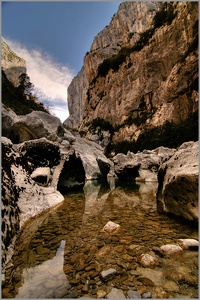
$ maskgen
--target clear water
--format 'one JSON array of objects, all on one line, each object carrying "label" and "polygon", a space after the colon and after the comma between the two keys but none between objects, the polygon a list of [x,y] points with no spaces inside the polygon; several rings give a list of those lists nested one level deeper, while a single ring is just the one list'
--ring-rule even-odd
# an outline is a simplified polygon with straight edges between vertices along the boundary
[{"label": "clear water", "polygon": [[[146,294],[151,298],[198,298],[198,251],[185,250],[181,255],[168,258],[160,255],[158,248],[165,244],[176,244],[179,238],[198,238],[198,227],[174,217],[157,213],[156,198],[157,183],[146,183],[136,184],[127,182],[123,185],[111,180],[109,184],[92,181],[86,183],[83,190],[74,191],[67,194],[63,203],[32,220],[27,224],[17,242],[14,256],[7,267],[6,278],[2,288],[2,297],[7,298],[79,298],[83,297],[92,298],[106,298],[113,287],[121,290],[127,299],[130,291],[138,291],[143,298]],[[142,253],[148,253],[158,258],[159,264],[146,268],[139,263],[138,258]],[[115,233],[107,233],[102,230],[105,224],[110,220],[120,225],[120,230]],[[103,280],[100,272],[109,268],[113,268],[118,272],[107,281]]]}]

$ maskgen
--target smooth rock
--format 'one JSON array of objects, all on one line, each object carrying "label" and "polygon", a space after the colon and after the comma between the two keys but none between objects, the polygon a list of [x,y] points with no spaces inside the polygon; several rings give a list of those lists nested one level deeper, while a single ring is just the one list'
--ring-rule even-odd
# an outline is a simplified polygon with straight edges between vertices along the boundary
[{"label": "smooth rock", "polygon": [[152,297],[153,299],[158,298],[167,298],[169,297],[169,293],[161,287],[156,287],[152,289]]},{"label": "smooth rock", "polygon": [[111,269],[101,271],[101,272],[100,274],[103,280],[107,281],[111,279],[115,276],[116,272],[116,269],[112,268],[109,268]]},{"label": "smooth rock", "polygon": [[118,231],[120,227],[120,225],[115,223],[111,221],[108,221],[107,223],[103,228],[104,231],[111,233]]},{"label": "smooth rock", "polygon": [[121,289],[113,288],[112,289],[109,293],[108,293],[106,298],[109,299],[124,299],[126,298],[124,294]]},{"label": "smooth rock", "polygon": [[160,248],[164,254],[164,255],[168,256],[175,255],[181,255],[183,251],[183,250],[180,246],[173,244],[167,244],[160,247]]},{"label": "smooth rock", "polygon": [[158,210],[172,213],[185,219],[192,221],[198,221],[198,190],[199,168],[198,166],[199,162],[199,151],[198,142],[186,142],[180,146],[172,157],[168,161],[161,165],[158,174],[158,183],[159,181],[157,196],[157,200]]},{"label": "smooth rock", "polygon": [[145,254],[141,254],[138,258],[138,260],[143,267],[149,267],[153,265],[158,265],[159,263],[158,259],[147,253]]},{"label": "smooth rock", "polygon": [[127,291],[127,294],[129,298],[134,299],[140,299],[141,298],[141,294],[139,292],[131,290]]},{"label": "smooth rock", "polygon": [[184,249],[189,249],[187,248],[191,249],[190,248],[194,249],[199,247],[199,241],[198,241],[194,239],[180,239],[177,241],[180,246]]},{"label": "smooth rock", "polygon": [[138,272],[139,276],[143,276],[141,277],[149,279],[156,285],[154,286],[162,286],[163,280],[163,272],[161,271],[155,270],[151,270],[153,269],[147,268],[137,267],[136,271]]},{"label": "smooth rock", "polygon": [[98,299],[103,298],[105,297],[107,293],[105,292],[107,291],[102,290],[98,290],[97,293],[97,297]]}]

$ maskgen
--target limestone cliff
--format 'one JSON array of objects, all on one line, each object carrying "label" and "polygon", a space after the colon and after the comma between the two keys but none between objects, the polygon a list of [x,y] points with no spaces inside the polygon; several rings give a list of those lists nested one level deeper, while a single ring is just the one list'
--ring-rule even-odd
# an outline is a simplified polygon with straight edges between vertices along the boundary
[{"label": "limestone cliff", "polygon": [[113,17],[111,23],[102,30],[95,38],[90,51],[84,58],[84,66],[78,76],[74,78],[68,90],[68,98],[71,126],[87,133],[93,120],[99,118],[110,123],[114,127],[113,142],[128,140],[136,140],[145,129],[161,125],[168,121],[179,123],[187,118],[190,113],[195,111],[198,107],[198,2],[172,2],[167,4],[150,2],[125,2],[119,5],[118,11]]},{"label": "limestone cliff", "polygon": [[16,88],[19,84],[19,76],[24,73],[26,73],[26,64],[25,60],[21,58],[7,45],[3,39],[2,40],[1,59],[1,65],[4,72],[9,81],[11,81]]}]

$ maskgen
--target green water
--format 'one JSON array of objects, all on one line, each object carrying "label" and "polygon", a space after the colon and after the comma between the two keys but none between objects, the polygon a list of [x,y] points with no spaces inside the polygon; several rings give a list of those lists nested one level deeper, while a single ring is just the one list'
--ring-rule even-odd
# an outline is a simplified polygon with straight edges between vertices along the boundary
[{"label": "green water", "polygon": [[[160,255],[158,248],[165,244],[176,244],[179,238],[198,238],[198,228],[191,224],[157,212],[156,199],[157,183],[142,183],[138,184],[128,183],[121,185],[113,180],[108,184],[103,184],[96,181],[91,181],[86,183],[83,190],[80,189],[66,194],[63,203],[36,218],[27,224],[17,242],[14,255],[7,267],[5,282],[2,289],[2,297],[7,298],[79,298],[83,297],[94,298],[106,298],[113,287],[121,290],[126,298],[128,298],[128,291],[138,291],[143,298],[146,294],[151,298],[162,294],[170,298],[198,298],[198,251],[184,250],[182,255],[168,258]],[[144,253],[148,253],[158,258],[159,264],[145,269],[139,262],[138,257]],[[120,225],[120,230],[115,233],[109,233],[102,230],[107,221],[112,221]],[[113,267],[116,271],[115,276],[108,281],[102,280],[101,271],[108,269]],[[145,274],[150,271],[151,281]],[[158,276],[160,281],[156,280]]]}]

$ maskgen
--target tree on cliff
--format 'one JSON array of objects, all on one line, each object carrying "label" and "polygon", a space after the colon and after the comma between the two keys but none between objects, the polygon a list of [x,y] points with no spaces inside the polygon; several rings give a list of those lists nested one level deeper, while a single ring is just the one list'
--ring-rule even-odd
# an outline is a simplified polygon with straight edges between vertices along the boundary
[{"label": "tree on cliff", "polygon": [[17,89],[18,89],[18,90],[21,94],[25,96],[29,96],[29,97],[31,96],[34,89],[34,85],[30,82],[30,78],[26,73],[22,73],[19,77],[19,81],[20,83]]}]

